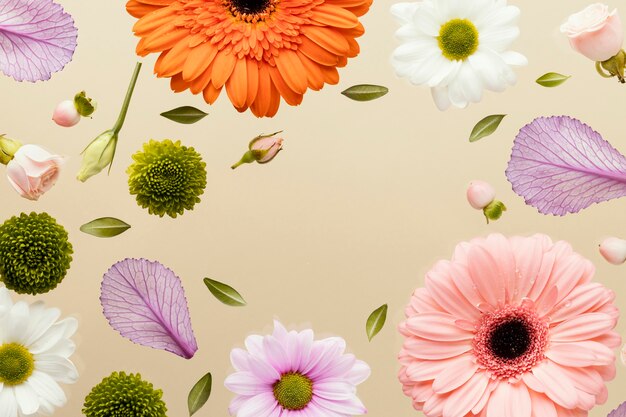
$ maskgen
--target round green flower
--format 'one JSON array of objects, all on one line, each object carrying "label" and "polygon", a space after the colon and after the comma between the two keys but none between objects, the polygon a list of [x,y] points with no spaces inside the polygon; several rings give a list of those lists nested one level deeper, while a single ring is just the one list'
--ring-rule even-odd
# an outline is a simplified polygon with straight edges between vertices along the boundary
[{"label": "round green flower", "polygon": [[85,399],[82,412],[86,417],[166,417],[167,408],[162,399],[162,391],[154,389],[152,384],[141,379],[141,374],[127,374],[123,372],[113,372],[110,376],[105,378],[91,390]]},{"label": "round green flower", "polygon": [[72,246],[68,239],[68,234],[65,229],[46,213],[32,213],[28,214],[23,213],[4,222],[0,227],[0,278],[8,288],[22,294],[42,294],[54,289],[65,277],[72,261]]},{"label": "round green flower", "polygon": [[191,147],[181,146],[180,141],[173,142],[167,139],[160,142],[153,140],[143,145],[143,151],[136,152],[132,157],[135,162],[128,168],[130,195],[136,195],[137,203],[144,208],[148,208],[149,213],[158,215],[162,217],[166,214],[174,218],[179,214],[183,214],[185,209],[192,210],[195,204],[201,201],[199,196],[203,194],[206,183],[206,165],[202,160],[201,155]]}]

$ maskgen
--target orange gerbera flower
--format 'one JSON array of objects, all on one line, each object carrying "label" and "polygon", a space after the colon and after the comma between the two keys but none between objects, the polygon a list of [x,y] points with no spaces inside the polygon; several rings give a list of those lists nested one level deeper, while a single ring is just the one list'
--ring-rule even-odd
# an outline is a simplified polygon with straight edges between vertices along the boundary
[{"label": "orange gerbera flower", "polygon": [[368,11],[372,0],[130,0],[127,4],[128,13],[139,19],[132,29],[141,39],[137,46],[137,54],[143,56],[154,52],[161,53],[154,67],[158,77],[171,77],[171,87],[176,93],[188,89],[195,94],[202,92],[206,103],[213,104],[224,87],[235,108],[241,112],[249,108],[258,117],[276,115],[281,97],[290,105],[299,105],[307,89],[319,90],[326,84],[337,84],[339,79],[337,68],[345,66],[348,59],[359,55],[359,46],[355,39],[365,32],[358,18]]}]

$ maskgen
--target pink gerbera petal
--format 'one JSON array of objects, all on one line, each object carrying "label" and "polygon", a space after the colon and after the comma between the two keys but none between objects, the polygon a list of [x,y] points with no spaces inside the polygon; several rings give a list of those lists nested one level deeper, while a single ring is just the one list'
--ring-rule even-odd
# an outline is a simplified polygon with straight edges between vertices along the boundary
[{"label": "pink gerbera petal", "polygon": [[515,237],[508,239],[501,235],[492,235],[457,245],[452,261],[440,261],[426,275],[426,287],[417,289],[405,311],[406,319],[398,327],[404,340],[399,357],[401,368],[398,374],[404,393],[412,399],[414,408],[432,417],[584,417],[591,408],[607,399],[605,382],[615,377],[615,356],[612,350],[620,345],[620,337],[614,330],[618,316],[613,293],[600,284],[590,282],[594,272],[593,265],[564,242],[553,243],[547,236]]}]

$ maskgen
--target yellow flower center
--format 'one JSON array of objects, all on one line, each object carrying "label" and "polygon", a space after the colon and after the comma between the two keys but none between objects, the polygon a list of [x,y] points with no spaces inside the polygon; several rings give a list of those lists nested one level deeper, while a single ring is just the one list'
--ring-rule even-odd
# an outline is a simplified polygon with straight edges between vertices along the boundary
[{"label": "yellow flower center", "polygon": [[300,410],[305,408],[311,400],[313,395],[313,383],[309,378],[296,372],[290,372],[282,375],[281,379],[274,384],[273,389],[274,395],[277,401],[284,409],[291,410]]},{"label": "yellow flower center", "polygon": [[34,370],[34,359],[32,354],[22,345],[15,343],[7,343],[0,346],[0,382],[6,385],[18,385],[23,383],[30,377]]},{"label": "yellow flower center", "polygon": [[438,43],[444,57],[450,60],[464,60],[476,52],[479,44],[479,35],[478,31],[474,25],[470,20],[457,18],[447,22],[440,27],[439,36],[437,37]]}]

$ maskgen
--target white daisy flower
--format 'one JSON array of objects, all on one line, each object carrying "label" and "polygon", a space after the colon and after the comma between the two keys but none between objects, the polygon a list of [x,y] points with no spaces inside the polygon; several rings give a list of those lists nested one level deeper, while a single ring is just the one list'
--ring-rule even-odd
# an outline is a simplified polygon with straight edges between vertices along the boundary
[{"label": "white daisy flower", "polygon": [[55,408],[63,406],[67,401],[65,394],[58,383],[74,383],[79,375],[74,365],[69,359],[75,350],[75,345],[70,338],[77,330],[77,321],[71,317],[58,321],[60,310],[53,308],[46,308],[43,302],[36,302],[30,305],[22,301],[13,303],[8,290],[2,286],[0,290],[0,417],[20,417],[52,414]]},{"label": "white daisy flower", "polygon": [[396,35],[403,43],[393,52],[392,63],[398,76],[407,78],[415,85],[428,85],[438,108],[443,111],[451,105],[464,109],[470,102],[480,102],[484,89],[500,92],[516,82],[516,77],[510,65],[527,65],[527,59],[519,53],[508,50],[519,34],[517,23],[520,11],[517,7],[507,5],[507,0],[424,0],[420,2],[394,4],[390,11],[402,26],[397,30]]}]

